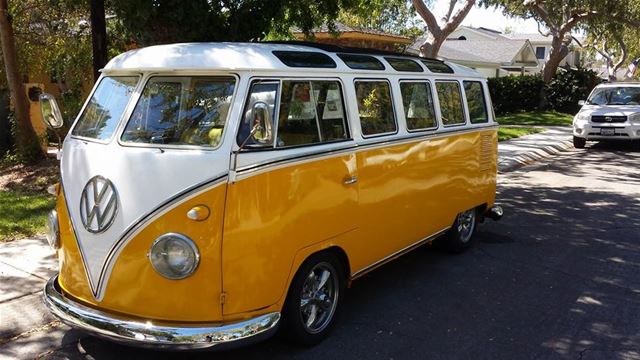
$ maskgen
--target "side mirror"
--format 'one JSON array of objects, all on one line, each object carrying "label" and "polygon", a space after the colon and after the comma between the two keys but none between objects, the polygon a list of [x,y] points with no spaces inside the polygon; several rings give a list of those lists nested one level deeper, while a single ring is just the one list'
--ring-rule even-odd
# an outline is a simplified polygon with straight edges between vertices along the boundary
[{"label": "side mirror", "polygon": [[582,106],[586,105],[586,101],[584,100],[580,100],[579,102],[578,100],[578,105],[581,106]]},{"label": "side mirror", "polygon": [[268,104],[264,102],[256,102],[253,106],[251,115],[253,120],[253,124],[250,137],[260,144],[267,145],[271,144],[273,140],[272,135],[272,118],[270,109]]},{"label": "side mirror", "polygon": [[54,96],[46,93],[42,93],[39,97],[43,121],[49,128],[53,129],[57,129],[62,127],[64,122],[59,108]]}]

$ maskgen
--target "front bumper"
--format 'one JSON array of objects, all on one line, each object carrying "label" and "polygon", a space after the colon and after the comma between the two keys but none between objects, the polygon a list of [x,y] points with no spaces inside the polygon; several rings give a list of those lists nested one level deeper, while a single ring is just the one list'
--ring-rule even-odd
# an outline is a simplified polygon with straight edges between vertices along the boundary
[{"label": "front bumper", "polygon": [[590,123],[580,122],[575,124],[574,123],[573,135],[582,138],[589,140],[635,140],[640,139],[640,125],[635,125],[627,123]]},{"label": "front bumper", "polygon": [[244,343],[250,339],[255,340],[271,335],[277,328],[281,313],[274,312],[244,321],[228,324],[158,323],[133,319],[113,314],[109,314],[80,304],[64,296],[57,283],[57,276],[53,276],[47,283],[44,290],[44,302],[51,312],[63,322],[70,326],[81,329],[95,335],[115,341],[135,346],[175,349],[179,350],[198,349],[221,345]]}]

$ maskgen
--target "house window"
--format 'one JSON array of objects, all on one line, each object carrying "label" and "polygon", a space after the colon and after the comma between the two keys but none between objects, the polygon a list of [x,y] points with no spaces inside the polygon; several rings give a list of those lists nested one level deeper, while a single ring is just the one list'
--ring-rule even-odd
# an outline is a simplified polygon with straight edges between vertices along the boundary
[{"label": "house window", "polygon": [[536,58],[539,59],[545,59],[546,53],[546,48],[544,47],[536,47]]}]

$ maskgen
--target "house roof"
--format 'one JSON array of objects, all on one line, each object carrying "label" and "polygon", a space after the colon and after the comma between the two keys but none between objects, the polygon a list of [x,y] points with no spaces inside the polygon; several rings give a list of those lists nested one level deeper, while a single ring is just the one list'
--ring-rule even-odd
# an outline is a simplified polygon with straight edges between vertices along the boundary
[{"label": "house roof", "polygon": [[[469,63],[480,63],[491,64],[501,66],[537,66],[538,62],[535,57],[535,53],[529,41],[525,40],[518,40],[499,38],[493,40],[455,40],[449,39],[444,42],[438,54],[439,57],[456,62]],[[420,46],[424,41],[425,37],[420,37],[411,46],[408,51],[412,53],[419,53]]]},{"label": "house roof", "polygon": [[[366,28],[352,27],[346,25],[339,22],[334,22],[335,27],[334,32],[338,34],[339,37],[349,37],[358,34],[371,36],[378,40],[386,40],[392,42],[407,44],[410,43],[410,38],[405,36],[375,30]],[[326,24],[324,24],[319,27],[311,30],[311,32],[317,37],[333,37],[334,35]],[[304,38],[304,34],[300,28],[293,28],[292,31],[293,35],[297,38]]]}]

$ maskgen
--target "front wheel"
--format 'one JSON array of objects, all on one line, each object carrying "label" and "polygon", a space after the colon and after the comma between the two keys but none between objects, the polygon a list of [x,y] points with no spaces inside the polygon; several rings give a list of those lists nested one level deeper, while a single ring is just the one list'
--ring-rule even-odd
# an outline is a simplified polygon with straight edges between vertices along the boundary
[{"label": "front wheel", "polygon": [[445,236],[445,244],[448,251],[452,253],[461,253],[468,249],[473,243],[473,235],[475,231],[477,221],[476,210],[475,208],[463,212],[457,215],[453,225]]},{"label": "front wheel", "polygon": [[574,136],[573,139],[573,144],[575,148],[581,149],[585,147],[586,143],[586,140],[587,139]]},{"label": "front wheel", "polygon": [[316,344],[323,340],[333,327],[339,303],[345,288],[345,276],[341,264],[333,254],[327,253],[319,253],[306,260],[296,274],[291,284],[283,312],[283,321],[285,329],[291,340],[299,344],[308,346]]}]

